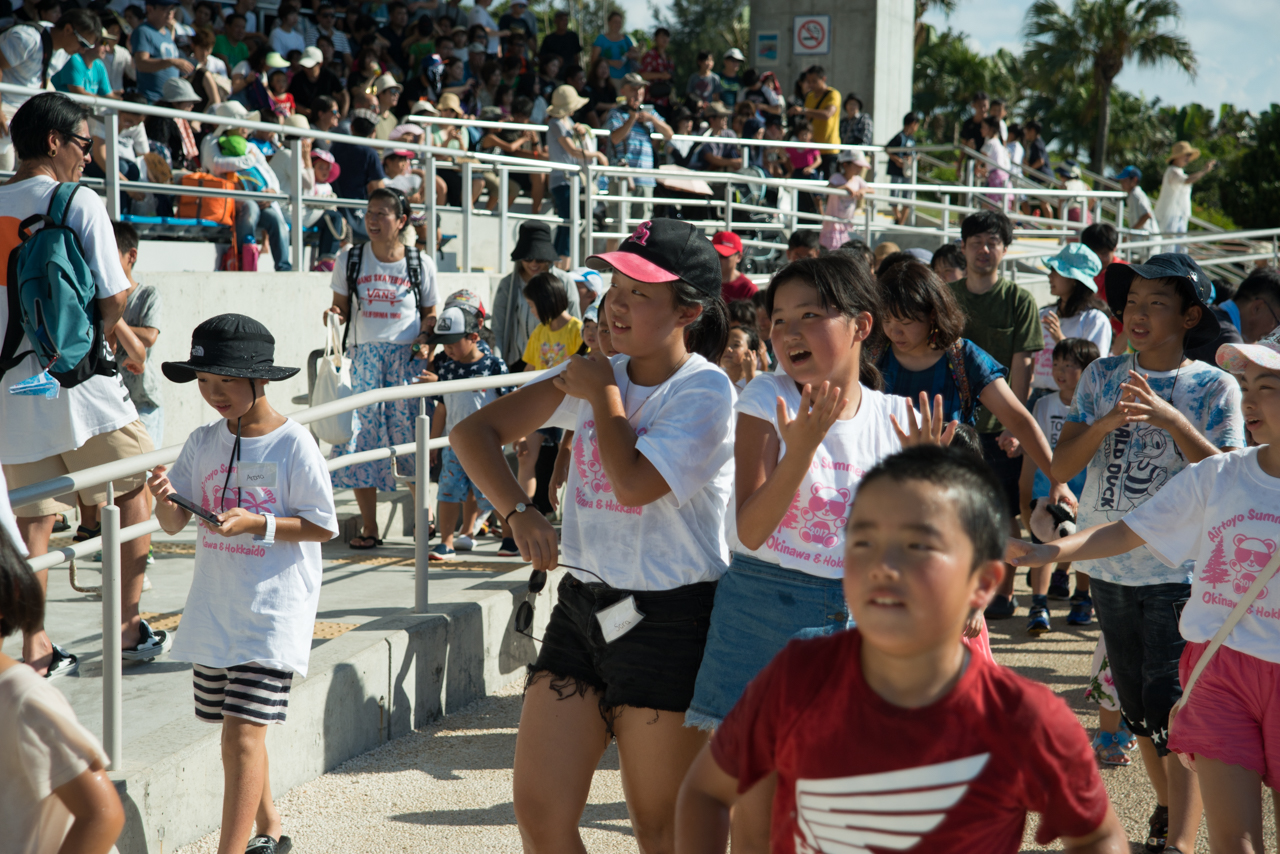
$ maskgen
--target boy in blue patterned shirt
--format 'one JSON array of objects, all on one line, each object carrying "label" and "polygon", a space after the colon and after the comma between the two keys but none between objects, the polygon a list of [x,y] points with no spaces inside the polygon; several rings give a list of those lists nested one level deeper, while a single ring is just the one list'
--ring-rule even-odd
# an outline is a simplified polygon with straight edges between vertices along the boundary
[{"label": "boy in blue patterned shirt", "polygon": [[[460,305],[447,303],[429,340],[431,346],[442,345],[444,358],[439,361],[436,373],[440,382],[508,374],[508,368],[503,360],[480,344],[480,317]],[[444,561],[456,555],[454,547],[454,529],[468,495],[474,494],[480,513],[486,516],[493,511],[492,505],[474,486],[450,447],[431,451],[433,464],[439,457],[441,467],[438,486],[438,525],[442,540],[429,553],[430,561]],[[501,394],[497,389],[451,392],[434,398],[436,405],[432,416],[431,439],[445,437],[454,426]]]},{"label": "boy in blue patterned shirt", "polygon": [[[1245,445],[1240,387],[1230,375],[1208,364],[1187,359],[1184,350],[1214,340],[1220,332],[1210,308],[1210,279],[1187,254],[1162,254],[1141,265],[1111,265],[1106,272],[1106,294],[1113,313],[1122,317],[1134,353],[1099,359],[1084,371],[1053,457],[1052,475],[1065,482],[1087,467],[1087,480],[1077,509],[1081,529],[1121,519],[1149,499],[1187,465]],[[1192,563],[1170,569],[1144,546],[1113,558],[1079,562],[1076,567],[1090,576],[1092,598],[1100,622],[1124,719],[1138,740],[1153,786],[1160,793],[1150,824],[1148,850],[1193,851],[1200,811],[1196,778],[1167,750],[1169,711],[1181,695],[1177,666],[1185,643],[1179,632],[1179,616],[1189,597]]]}]

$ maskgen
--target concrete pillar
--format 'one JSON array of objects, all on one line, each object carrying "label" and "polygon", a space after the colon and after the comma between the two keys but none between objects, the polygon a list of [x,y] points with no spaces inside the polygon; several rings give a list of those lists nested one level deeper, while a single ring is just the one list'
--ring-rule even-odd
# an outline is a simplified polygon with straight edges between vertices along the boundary
[{"label": "concrete pillar", "polygon": [[[751,38],[746,64],[762,71],[775,71],[788,98],[800,73],[813,64],[826,68],[828,85],[840,91],[842,98],[855,93],[875,122],[874,143],[884,144],[901,129],[901,117],[910,110],[914,54],[914,6],[911,0],[750,0]],[[804,27],[804,42],[811,45],[829,23],[825,42],[826,54],[796,54],[796,24],[817,17],[817,21]],[[767,56],[771,47],[775,58]]]}]

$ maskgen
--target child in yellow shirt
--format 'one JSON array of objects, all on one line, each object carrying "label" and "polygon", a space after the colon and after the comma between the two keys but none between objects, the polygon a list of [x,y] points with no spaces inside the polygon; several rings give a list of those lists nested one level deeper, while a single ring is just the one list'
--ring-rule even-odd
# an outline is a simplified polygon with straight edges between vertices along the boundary
[{"label": "child in yellow shirt", "polygon": [[531,333],[523,355],[527,370],[544,370],[555,367],[583,349],[582,321],[569,314],[568,307],[568,297],[563,285],[552,273],[543,273],[530,280],[523,290],[523,295],[540,322]]}]

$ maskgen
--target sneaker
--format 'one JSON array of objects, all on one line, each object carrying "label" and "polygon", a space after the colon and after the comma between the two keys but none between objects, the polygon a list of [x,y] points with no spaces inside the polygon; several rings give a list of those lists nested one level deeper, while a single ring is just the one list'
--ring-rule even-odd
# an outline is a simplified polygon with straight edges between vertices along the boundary
[{"label": "sneaker", "polygon": [[436,562],[441,562],[456,556],[456,550],[441,543],[433,547],[428,555],[429,561]]},{"label": "sneaker", "polygon": [[146,560],[146,566],[155,566],[154,550],[150,548]]},{"label": "sneaker", "polygon": [[460,535],[455,537],[454,546],[457,551],[471,551],[474,546],[474,541],[472,537],[465,535]]},{"label": "sneaker", "polygon": [[1051,628],[1050,626],[1049,613],[1047,608],[1038,608],[1033,606],[1030,611],[1027,629],[1028,634],[1034,636],[1042,635],[1049,632]]},{"label": "sneaker", "polygon": [[520,551],[513,538],[508,537],[503,539],[498,551],[498,556],[511,557],[520,555]]},{"label": "sneaker", "polygon": [[983,613],[987,620],[995,620],[1011,618],[1015,615],[1018,605],[1016,597],[1007,597],[997,593]]},{"label": "sneaker", "polygon": [[158,631],[152,629],[146,621],[142,620],[140,624],[140,642],[134,648],[122,650],[122,659],[126,661],[143,661],[150,660],[166,652],[172,646],[172,636],[167,632],[162,630]]},{"label": "sneaker", "polygon": [[145,592],[152,590],[152,583],[151,583],[148,575],[144,573],[143,585],[142,586],[142,591]]},{"label": "sneaker", "polygon": [[1077,626],[1087,626],[1093,623],[1093,611],[1091,597],[1084,596],[1072,599],[1069,613],[1065,621],[1070,625]]},{"label": "sneaker", "polygon": [[1070,590],[1069,577],[1067,571],[1063,570],[1054,570],[1052,574],[1047,593],[1048,598],[1058,600],[1067,600],[1070,596]]}]

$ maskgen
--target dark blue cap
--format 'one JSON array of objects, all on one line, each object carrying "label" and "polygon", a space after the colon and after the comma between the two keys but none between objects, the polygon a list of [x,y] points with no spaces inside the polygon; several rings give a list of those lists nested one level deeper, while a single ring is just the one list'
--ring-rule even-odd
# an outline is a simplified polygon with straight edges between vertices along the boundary
[{"label": "dark blue cap", "polygon": [[1185,344],[1189,348],[1204,345],[1216,340],[1220,333],[1220,327],[1217,319],[1210,309],[1212,303],[1213,285],[1209,278],[1190,255],[1179,253],[1165,253],[1153,256],[1145,264],[1135,265],[1112,263],[1106,269],[1105,281],[1107,301],[1114,315],[1122,318],[1132,280],[1136,277],[1148,279],[1175,278],[1181,279],[1189,285],[1197,305],[1203,309],[1200,322],[1187,336]]}]

